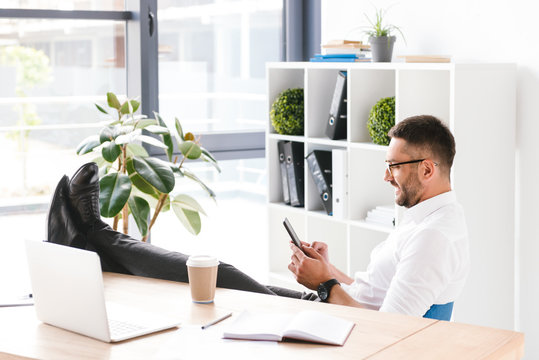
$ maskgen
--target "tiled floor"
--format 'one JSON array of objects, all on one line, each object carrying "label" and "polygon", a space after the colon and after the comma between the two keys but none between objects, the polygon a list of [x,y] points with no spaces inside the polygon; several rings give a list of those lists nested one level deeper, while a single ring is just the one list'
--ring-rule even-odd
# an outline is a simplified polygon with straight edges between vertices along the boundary
[{"label": "tiled floor", "polygon": [[[190,254],[197,253],[208,253],[213,254],[221,260],[232,264],[244,271],[262,283],[267,282],[267,272],[268,266],[267,251],[260,251],[267,248],[266,229],[266,206],[264,201],[259,199],[250,199],[238,194],[219,199],[216,205],[211,199],[200,201],[208,216],[202,218],[202,232],[196,237],[188,234],[172,213],[164,213],[160,215],[152,232],[152,243],[165,248]],[[24,244],[24,239],[41,240],[45,238],[46,222],[46,213],[31,213],[0,216],[0,228],[2,232],[0,239],[0,288],[3,295],[27,293],[30,289],[27,271]]]}]

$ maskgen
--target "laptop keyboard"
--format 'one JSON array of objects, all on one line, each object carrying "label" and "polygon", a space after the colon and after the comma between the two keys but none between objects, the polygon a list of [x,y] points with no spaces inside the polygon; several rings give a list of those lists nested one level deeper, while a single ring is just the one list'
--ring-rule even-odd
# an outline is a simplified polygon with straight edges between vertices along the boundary
[{"label": "laptop keyboard", "polygon": [[109,322],[110,330],[114,337],[118,337],[127,334],[135,332],[146,329],[148,327],[137,324],[136,324],[118,320],[110,319]]}]

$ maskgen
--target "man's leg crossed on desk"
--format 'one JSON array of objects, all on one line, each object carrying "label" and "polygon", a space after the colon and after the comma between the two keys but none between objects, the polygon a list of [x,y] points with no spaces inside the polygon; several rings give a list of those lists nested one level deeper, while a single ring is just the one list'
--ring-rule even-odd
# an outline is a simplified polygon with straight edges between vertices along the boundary
[{"label": "man's leg crossed on desk", "polygon": [[[147,243],[136,240],[125,234],[115,231],[107,224],[101,220],[99,209],[99,185],[98,168],[95,163],[89,163],[82,166],[69,181],[66,175],[60,181],[55,191],[48,214],[48,237],[47,241],[64,245],[76,247],[96,252],[100,257],[103,271],[107,271],[174,281],[183,282],[188,282],[186,262],[189,256],[182,253],[170,251]],[[262,285],[252,278],[231,265],[221,262],[219,266],[217,282],[218,287],[311,300],[319,299],[315,294],[302,292],[283,288]]]}]

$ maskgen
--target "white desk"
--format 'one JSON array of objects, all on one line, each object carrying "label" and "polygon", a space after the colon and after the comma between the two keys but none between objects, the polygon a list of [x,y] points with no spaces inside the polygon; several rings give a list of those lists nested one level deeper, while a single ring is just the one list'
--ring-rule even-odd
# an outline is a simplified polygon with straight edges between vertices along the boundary
[{"label": "white desk", "polygon": [[[109,344],[41,323],[36,319],[33,307],[0,308],[0,359],[150,359],[166,355],[175,355],[171,358],[204,359],[212,355],[222,359],[289,359],[364,359],[521,359],[524,349],[524,335],[517,332],[434,320],[279,297],[217,288],[215,304],[206,305],[192,304],[187,284],[108,273],[104,273],[107,300],[131,305],[145,310],[178,317],[185,324],[184,328],[169,330],[116,344]],[[209,329],[208,335],[201,331],[199,339],[193,337],[193,332],[188,331],[190,325],[206,323],[230,311],[236,314],[246,309],[255,312],[293,312],[306,308],[325,312],[350,319],[357,324],[343,347],[301,343],[274,343],[220,339],[215,336],[229,319]]]}]

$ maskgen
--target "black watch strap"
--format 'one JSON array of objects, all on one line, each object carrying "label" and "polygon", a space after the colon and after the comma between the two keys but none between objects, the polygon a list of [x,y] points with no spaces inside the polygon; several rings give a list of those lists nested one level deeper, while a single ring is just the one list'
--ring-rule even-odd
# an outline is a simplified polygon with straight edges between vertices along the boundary
[{"label": "black watch strap", "polygon": [[329,298],[331,290],[334,286],[338,284],[340,285],[339,281],[335,279],[331,279],[327,281],[322,283],[318,286],[318,295],[322,302],[327,302]]}]

